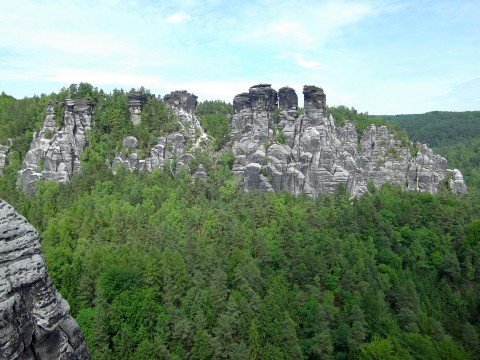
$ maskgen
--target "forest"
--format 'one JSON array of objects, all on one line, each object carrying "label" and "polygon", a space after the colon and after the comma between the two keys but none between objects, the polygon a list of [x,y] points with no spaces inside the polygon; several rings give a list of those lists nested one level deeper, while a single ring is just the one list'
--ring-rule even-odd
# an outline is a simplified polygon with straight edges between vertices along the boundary
[{"label": "forest", "polygon": [[403,129],[407,132],[410,139],[424,143],[427,143],[437,152],[448,159],[449,166],[461,169],[465,178],[466,183],[470,187],[480,188],[480,111],[452,112],[440,111],[428,112],[430,113],[420,114],[387,116],[383,115],[381,118],[390,122]]},{"label": "forest", "polygon": [[[94,359],[476,359],[480,357],[480,194],[478,190],[478,163],[449,157],[461,151],[442,154],[469,167],[469,194],[454,196],[444,185],[437,195],[404,191],[388,184],[378,189],[369,185],[370,195],[351,200],[345,191],[314,199],[282,193],[242,192],[231,171],[233,155],[226,150],[216,159],[199,150],[196,156],[207,169],[207,180],[193,178],[187,171],[174,175],[167,166],[149,173],[118,171],[114,175],[104,162],[120,147],[122,136],[135,134],[145,150],[154,137],[175,128],[174,117],[160,100],[150,95],[139,127],[134,128],[128,120],[127,92],[118,89],[109,94],[85,84],[62,89],[58,93],[17,100],[3,93],[0,98],[0,144],[13,139],[7,163],[0,178],[0,197],[12,204],[39,232],[50,276],[82,329]],[[33,132],[39,130],[47,104],[63,97],[84,97],[95,103],[93,128],[88,136],[89,144],[82,156],[82,170],[68,183],[38,182],[36,195],[27,197],[14,184]],[[212,149],[219,149],[228,141],[230,104],[215,101],[200,103],[197,110],[205,129],[213,138]],[[353,120],[364,123],[384,121],[343,107],[330,109],[338,121]],[[445,145],[455,147],[455,140]]]}]

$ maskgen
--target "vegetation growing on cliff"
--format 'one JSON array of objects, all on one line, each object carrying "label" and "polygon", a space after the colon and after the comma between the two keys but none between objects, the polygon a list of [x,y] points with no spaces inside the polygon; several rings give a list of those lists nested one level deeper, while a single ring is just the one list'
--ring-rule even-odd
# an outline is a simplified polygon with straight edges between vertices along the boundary
[{"label": "vegetation growing on cliff", "polygon": [[470,188],[474,187],[480,190],[480,111],[456,112],[437,111],[424,114],[388,116],[381,116],[385,119],[391,121],[406,131],[411,139],[426,143],[447,159],[449,163],[449,167],[461,169],[467,184]]},{"label": "vegetation growing on cliff", "polygon": [[231,130],[229,124],[228,116],[232,113],[232,104],[217,100],[215,101],[206,101],[199,103],[195,112],[200,118],[201,124],[205,131],[214,138],[214,150],[220,150],[226,142]]},{"label": "vegetation growing on cliff", "polygon": [[[219,162],[208,161],[206,154],[197,154],[208,171],[206,181],[194,179],[186,172],[174,178],[171,172],[158,169],[151,173],[126,172],[119,169],[115,176],[105,164],[105,157],[114,152],[124,136],[134,131],[129,118],[126,93],[120,90],[107,95],[82,87],[82,92],[96,102],[95,125],[89,135],[89,145],[82,155],[82,173],[75,175],[70,183],[62,185],[39,181],[36,195],[26,199],[14,186],[16,171],[21,161],[21,150],[10,152],[10,162],[0,180],[0,195],[15,206],[40,232],[49,272],[56,286],[69,303],[73,314],[81,326],[95,359],[209,359],[213,358],[254,359],[372,359],[474,359],[480,357],[480,194],[474,190],[465,196],[455,196],[444,190],[436,196],[411,192],[407,193],[388,185],[379,189],[369,186],[371,194],[352,202],[343,191],[336,196],[321,196],[314,200],[301,196],[239,191],[237,180],[231,174],[232,158],[230,153],[223,154]],[[218,118],[202,118],[203,125],[222,145],[228,104],[214,102],[199,104],[199,116],[218,112]],[[20,117],[29,131],[39,130],[36,116],[30,124],[26,113]],[[44,96],[30,102],[39,108],[56,97]],[[151,114],[161,114],[162,106],[157,107]],[[25,135],[11,132],[15,140]],[[5,98],[5,103],[20,101]],[[44,107],[37,116],[43,119]]]},{"label": "vegetation growing on cliff", "polygon": [[387,126],[404,145],[408,146],[408,138],[406,132],[401,128],[397,126],[392,122],[384,118],[376,116],[371,116],[367,113],[358,112],[355,108],[349,108],[343,105],[333,107],[328,107],[327,112],[332,115],[335,121],[335,126],[341,126],[348,122],[354,123],[357,133],[359,139],[367,128],[372,124],[376,125],[377,127],[382,126]]},{"label": "vegetation growing on cliff", "polygon": [[282,194],[241,193],[238,189],[225,161],[212,171],[207,182],[193,180],[188,176],[175,179],[167,172],[156,170],[152,174],[91,172],[76,176],[73,182],[62,186],[47,182],[40,183],[36,196],[23,201],[18,207],[41,232],[42,245],[53,281],[68,301],[85,334],[96,359],[117,358],[128,354],[131,359],[178,358],[217,358],[249,356],[259,358],[370,358],[388,351],[395,358],[465,359],[478,357],[478,325],[480,298],[479,197],[476,193],[461,198],[446,192],[437,196],[404,192],[388,185],[351,204],[345,194],[311,199]]}]

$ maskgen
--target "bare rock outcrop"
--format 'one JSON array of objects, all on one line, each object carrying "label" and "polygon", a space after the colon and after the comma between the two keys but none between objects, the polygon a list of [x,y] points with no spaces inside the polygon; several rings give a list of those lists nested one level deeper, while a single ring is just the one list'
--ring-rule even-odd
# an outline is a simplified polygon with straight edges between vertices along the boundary
[{"label": "bare rock outcrop", "polygon": [[47,272],[43,255],[40,249],[39,236],[35,229],[6,202],[0,198],[0,359],[87,359],[91,358],[79,326],[72,317],[68,315],[69,307],[67,303],[55,289]]},{"label": "bare rock outcrop", "polygon": [[[303,86],[304,114],[298,114],[298,97],[293,88],[283,86],[278,92],[268,84],[258,84],[233,98],[233,113],[230,117],[231,132],[230,143],[235,159],[232,172],[239,177],[241,186],[246,190],[254,188],[260,191],[285,191],[295,194],[306,194],[313,196],[335,193],[343,186],[351,196],[361,196],[367,192],[367,186],[370,181],[378,187],[385,183],[392,183],[401,186],[405,190],[436,193],[447,174],[447,161],[423,144],[413,144],[397,135],[385,126],[371,125],[359,136],[354,124],[349,122],[337,127],[332,116],[328,112],[325,93],[322,88],[311,85]],[[73,173],[80,170],[79,156],[86,144],[85,133],[92,124],[92,106],[84,100],[74,100],[66,99],[64,105],[64,127],[59,128],[55,120],[55,105],[50,105],[43,125],[38,135],[34,137],[19,174],[18,183],[26,194],[34,193],[36,180],[49,179],[58,182],[69,181]],[[197,169],[189,169],[195,148],[206,147],[209,139],[195,113],[198,98],[184,90],[171,92],[162,100],[172,110],[171,115],[177,123],[177,130],[159,137],[151,149],[138,149],[138,140],[130,135],[123,140],[123,147],[115,156],[112,164],[114,172],[119,165],[130,171],[135,169],[150,171],[156,168],[167,168],[175,174],[182,169],[194,174]],[[147,97],[143,92],[133,92],[127,97],[131,120],[135,124],[139,124]],[[450,188],[457,193],[467,192],[462,174],[458,170],[451,170]],[[201,168],[197,176],[204,179],[207,173]],[[3,151],[0,147],[0,171]]]},{"label": "bare rock outcrop", "polygon": [[450,175],[451,177],[448,184],[450,189],[455,193],[460,194],[464,194],[467,192],[467,188],[463,178],[463,176],[459,169],[452,169],[454,170],[447,169],[447,171]]},{"label": "bare rock outcrop", "polygon": [[[119,165],[130,171],[135,169],[142,170],[151,171],[156,168],[164,168],[167,164],[171,171],[175,173],[182,168],[189,170],[189,161],[194,158],[192,150],[202,145],[203,141],[208,138],[200,123],[200,119],[194,114],[197,104],[197,97],[185,91],[174,91],[164,97],[164,101],[167,106],[173,110],[178,122],[179,130],[157,138],[157,144],[152,148],[147,156],[142,158],[137,147],[138,140],[132,136],[126,137],[123,141],[123,151],[116,154],[112,164],[114,170]],[[204,176],[204,170],[199,172],[199,177]]]},{"label": "bare rock outcrop", "polygon": [[[239,176],[245,190],[254,188],[260,191],[285,191],[295,194],[304,193],[314,197],[320,194],[336,193],[342,185],[352,196],[361,196],[367,192],[367,184],[371,181],[378,187],[387,182],[401,186],[405,190],[414,190],[422,192],[436,193],[447,172],[447,161],[422,144],[416,146],[399,138],[385,126],[378,127],[372,124],[359,139],[354,124],[348,122],[340,127],[336,127],[332,116],[327,113],[326,96],[322,88],[314,86],[305,86],[303,90],[304,98],[304,115],[297,115],[296,109],[298,100],[292,88],[280,88],[278,95],[278,109],[276,92],[268,85],[262,84],[251,87],[249,92],[238,95],[233,100],[234,113],[231,118],[233,149],[235,157],[233,172]],[[467,190],[459,170],[452,172],[450,187],[459,194]]]},{"label": "bare rock outcrop", "polygon": [[88,101],[81,99],[66,99],[64,102],[63,127],[59,127],[55,120],[55,108],[54,104],[50,104],[47,108],[46,115],[43,125],[38,134],[34,134],[30,148],[23,161],[21,170],[19,171],[17,184],[22,188],[26,195],[35,193],[35,182],[42,179],[52,180],[59,183],[63,183],[69,181],[74,173],[80,171],[80,155],[83,151],[86,145],[86,140],[85,133],[91,128],[92,120],[92,106]]},{"label": "bare rock outcrop", "polygon": [[7,157],[10,146],[6,145],[1,145],[0,143],[0,177],[2,174],[4,166],[5,167],[7,159]]},{"label": "bare rock outcrop", "polygon": [[130,115],[130,117],[134,125],[136,125],[140,123],[141,119],[141,113],[145,104],[147,100],[147,98],[145,94],[141,92],[133,92],[128,95],[128,107]]}]

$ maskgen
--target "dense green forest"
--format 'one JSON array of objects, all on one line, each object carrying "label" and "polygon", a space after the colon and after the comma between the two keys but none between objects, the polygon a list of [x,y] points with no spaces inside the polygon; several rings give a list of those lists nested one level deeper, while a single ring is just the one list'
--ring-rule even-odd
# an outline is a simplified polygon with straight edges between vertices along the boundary
[{"label": "dense green forest", "polygon": [[[16,207],[39,231],[50,274],[55,285],[71,306],[71,312],[80,325],[95,359],[473,359],[480,358],[480,194],[474,188],[465,196],[455,196],[445,189],[435,196],[401,190],[388,184],[359,199],[352,200],[342,191],[335,196],[321,196],[315,199],[283,193],[241,192],[231,172],[233,155],[225,151],[215,162],[205,151],[195,154],[207,170],[206,182],[185,172],[174,177],[169,169],[157,169],[151,173],[118,171],[114,176],[103,160],[117,149],[123,135],[137,134],[148,145],[152,131],[162,133],[175,127],[173,116],[159,99],[152,96],[145,112],[145,128],[132,129],[127,114],[127,93],[121,90],[106,94],[85,84],[51,94],[19,101],[2,94],[0,126],[16,144],[9,153],[9,161],[0,180],[0,196]],[[95,104],[95,123],[88,137],[89,145],[82,156],[82,171],[67,184],[38,182],[36,195],[26,198],[15,186],[15,176],[28,145],[27,138],[40,127],[46,104],[72,92],[74,96],[87,98]],[[232,107],[222,102],[204,102],[197,109],[206,130],[213,135],[215,149],[222,146],[228,126],[226,115]],[[18,132],[10,127],[23,126]],[[361,121],[366,114],[357,114]]]},{"label": "dense green forest", "polygon": [[437,111],[422,114],[402,115],[383,115],[380,117],[393,123],[406,131],[412,140],[427,143],[436,151],[443,156],[447,158],[450,167],[460,169],[463,173],[466,182],[469,187],[474,187],[480,190],[480,111],[455,112]]}]

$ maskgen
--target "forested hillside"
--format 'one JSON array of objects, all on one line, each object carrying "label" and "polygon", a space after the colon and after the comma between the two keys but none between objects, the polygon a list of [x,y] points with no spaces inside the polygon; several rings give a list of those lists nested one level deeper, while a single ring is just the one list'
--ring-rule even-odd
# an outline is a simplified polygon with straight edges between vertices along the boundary
[{"label": "forested hillside", "polygon": [[[161,100],[150,98],[144,124],[133,131],[127,115],[127,95],[123,90],[107,94],[82,84],[57,94],[19,101],[2,94],[0,127],[13,142],[0,183],[0,196],[9,202],[39,230],[49,272],[56,287],[71,306],[71,312],[80,325],[95,359],[463,359],[480,358],[480,194],[474,189],[459,197],[443,187],[437,195],[408,192],[387,184],[378,189],[369,183],[370,194],[351,200],[344,190],[335,195],[321,195],[314,199],[282,193],[242,192],[232,172],[233,155],[225,151],[215,159],[200,150],[194,156],[206,169],[206,180],[193,177],[186,172],[173,174],[168,166],[148,172],[128,172],[119,167],[114,175],[104,161],[120,147],[121,138],[131,130],[147,145],[154,135],[170,130],[170,116]],[[89,144],[82,155],[82,172],[75,174],[70,183],[38,182],[35,196],[26,197],[15,186],[16,174],[32,133],[38,130],[46,103],[71,92],[96,103],[96,119],[88,136]],[[197,107],[205,130],[213,135],[215,148],[221,148],[228,132],[227,114],[231,108],[223,102],[206,102]]]},{"label": "forested hillside", "polygon": [[457,168],[461,170],[469,187],[473,187],[480,188],[480,111],[456,112],[435,111],[423,114],[401,115],[389,116],[391,115],[383,115],[382,118],[389,121],[406,130],[410,139],[428,144],[449,161],[449,166]]}]

